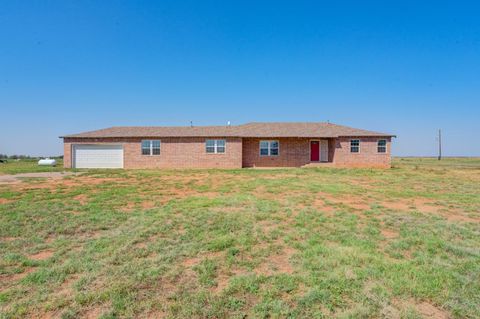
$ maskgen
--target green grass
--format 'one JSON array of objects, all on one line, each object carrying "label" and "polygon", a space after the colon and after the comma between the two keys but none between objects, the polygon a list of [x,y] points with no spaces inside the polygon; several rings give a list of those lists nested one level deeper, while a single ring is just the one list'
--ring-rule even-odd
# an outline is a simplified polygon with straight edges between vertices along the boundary
[{"label": "green grass", "polygon": [[0,175],[5,174],[17,174],[24,173],[45,172],[49,172],[64,171],[63,164],[63,159],[56,159],[57,163],[55,167],[47,166],[38,166],[38,159],[24,160],[16,160],[10,159],[5,163],[0,163]]},{"label": "green grass", "polygon": [[[193,170],[94,170],[58,181],[28,182],[12,185],[0,185],[0,318],[19,318],[48,316],[66,318],[91,317],[114,318],[157,317],[180,318],[420,318],[428,313],[459,318],[479,318],[480,300],[480,163],[478,159],[442,159],[396,159],[391,170],[359,169]],[[15,172],[28,170],[18,163]]]}]

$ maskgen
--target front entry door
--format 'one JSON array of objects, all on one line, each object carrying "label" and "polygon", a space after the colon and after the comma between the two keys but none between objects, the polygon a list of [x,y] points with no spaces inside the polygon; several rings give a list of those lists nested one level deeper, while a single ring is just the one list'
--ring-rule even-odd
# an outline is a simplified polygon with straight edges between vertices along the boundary
[{"label": "front entry door", "polygon": [[322,162],[328,162],[328,140],[321,140],[320,145],[320,158]]},{"label": "front entry door", "polygon": [[310,144],[310,149],[311,161],[314,162],[318,162],[320,159],[320,145],[319,141],[311,141]]}]

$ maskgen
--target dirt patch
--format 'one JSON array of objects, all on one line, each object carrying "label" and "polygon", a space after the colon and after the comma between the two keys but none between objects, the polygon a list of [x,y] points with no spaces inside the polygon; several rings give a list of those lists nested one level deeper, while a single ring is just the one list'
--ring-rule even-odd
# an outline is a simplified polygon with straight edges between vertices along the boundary
[{"label": "dirt patch", "polygon": [[389,201],[381,202],[380,205],[386,208],[393,210],[409,211],[415,209],[421,212],[426,213],[438,213],[439,207],[432,200],[424,198],[416,198],[410,200],[402,199],[398,199],[393,202]]},{"label": "dirt patch", "polygon": [[215,287],[211,289],[212,291],[217,293],[223,291],[228,286],[231,276],[223,274],[222,274],[218,276],[216,281],[217,283],[216,287]]},{"label": "dirt patch", "polygon": [[160,310],[152,310],[139,316],[139,318],[154,319],[160,319],[168,317],[166,316],[168,315],[164,312]]},{"label": "dirt patch", "polygon": [[413,299],[403,300],[394,299],[393,304],[396,308],[403,309],[413,309],[424,318],[433,319],[448,319],[452,318],[449,312],[427,301],[419,302]]},{"label": "dirt patch", "polygon": [[133,202],[128,202],[127,204],[123,206],[120,210],[124,212],[132,212],[135,208],[135,203]]},{"label": "dirt patch", "polygon": [[295,249],[289,247],[285,247],[281,253],[273,255],[267,257],[266,261],[258,266],[254,271],[256,274],[269,276],[274,275],[279,273],[292,274],[294,270],[290,262],[291,258],[296,251]]},{"label": "dirt patch", "polygon": [[374,184],[374,181],[370,179],[350,179],[348,182],[349,184],[359,186],[363,188],[369,189],[373,189],[374,187],[373,182]]},{"label": "dirt patch", "polygon": [[210,259],[217,258],[223,256],[224,253],[221,251],[217,251],[219,252],[210,252],[202,253],[197,256],[185,259],[182,263],[183,267],[190,268],[198,264],[203,260],[206,259]]},{"label": "dirt patch", "polygon": [[138,208],[145,210],[151,209],[157,207],[154,201],[152,200],[150,201],[144,201],[139,203],[133,202],[129,202],[121,208],[121,211],[126,212],[131,212]]},{"label": "dirt patch", "polygon": [[416,305],[416,308],[419,313],[425,318],[440,319],[446,319],[451,318],[449,314],[445,311],[427,302],[423,302],[421,303]]},{"label": "dirt patch", "polygon": [[81,317],[81,318],[90,319],[95,319],[99,318],[108,311],[108,308],[105,306],[99,305],[95,305],[88,309],[87,309]]},{"label": "dirt patch", "polygon": [[381,310],[380,309],[381,318],[398,319],[402,318],[401,317],[400,311],[398,309],[391,305],[387,304],[383,304]]},{"label": "dirt patch", "polygon": [[419,198],[414,200],[414,204],[417,210],[427,213],[437,213],[439,209],[439,208],[433,201],[426,199]]},{"label": "dirt patch", "polygon": [[147,246],[148,245],[144,242],[138,242],[140,243],[136,243],[135,246],[136,248],[145,249]]},{"label": "dirt patch", "polygon": [[448,221],[463,222],[467,222],[478,223],[480,222],[480,218],[474,218],[460,214],[450,213],[446,214],[442,214],[442,217],[446,218]]},{"label": "dirt patch", "polygon": [[264,233],[269,233],[275,229],[276,229],[277,226],[278,225],[269,220],[263,220],[258,222],[257,223],[257,224]]},{"label": "dirt patch", "polygon": [[475,218],[467,216],[462,212],[457,210],[453,210],[443,209],[444,207],[436,203],[433,200],[425,198],[418,198],[410,200],[400,199],[394,202],[382,202],[381,205],[386,208],[394,210],[407,211],[416,210],[422,213],[436,215],[444,218],[449,221],[458,222],[473,222],[477,223],[480,222],[480,218]]},{"label": "dirt patch", "polygon": [[38,318],[39,319],[48,319],[59,318],[61,317],[59,312],[50,311],[40,315],[32,315],[32,317],[30,318],[34,319]]},{"label": "dirt patch", "polygon": [[381,202],[380,206],[387,208],[387,209],[396,210],[407,211],[412,209],[412,205],[411,203],[399,200],[398,201],[392,202],[384,201],[386,202]]},{"label": "dirt patch", "polygon": [[39,252],[35,254],[29,256],[30,259],[40,261],[45,260],[52,257],[54,253],[52,250],[46,250]]},{"label": "dirt patch", "polygon": [[141,203],[142,210],[143,209],[151,209],[155,207],[156,207],[155,202],[153,201],[145,201]]},{"label": "dirt patch", "polygon": [[79,202],[80,202],[81,205],[85,205],[87,203],[88,199],[88,198],[85,194],[82,194],[75,196],[73,199]]},{"label": "dirt patch", "polygon": [[183,263],[182,263],[184,267],[188,267],[189,268],[194,266],[198,264],[201,260],[201,258],[199,257],[194,257],[192,258],[188,258],[183,261]]},{"label": "dirt patch", "polygon": [[95,230],[91,231],[86,231],[79,233],[76,234],[76,238],[80,240],[80,241],[84,241],[101,238],[103,234],[104,233],[100,230]]},{"label": "dirt patch", "polygon": [[313,206],[318,210],[322,212],[328,213],[332,213],[336,210],[335,209],[333,206],[326,204],[326,202],[324,200],[317,198],[314,201]]},{"label": "dirt patch", "polygon": [[21,280],[29,274],[35,271],[35,269],[34,267],[31,267],[27,268],[21,273],[5,276],[5,279],[8,279],[8,281],[13,282],[19,281]]},{"label": "dirt patch", "polygon": [[218,293],[222,291],[227,288],[230,281],[233,277],[248,274],[248,272],[243,269],[237,268],[233,269],[232,269],[227,272],[223,272],[218,275],[216,279],[217,284],[216,286],[211,288],[210,290],[215,293]]},{"label": "dirt patch", "polygon": [[382,236],[386,238],[387,239],[393,239],[398,237],[399,235],[400,234],[396,231],[389,229],[382,229],[381,232]]},{"label": "dirt patch", "polygon": [[317,194],[316,201],[321,200],[323,201],[322,207],[330,206],[334,205],[344,205],[348,207],[353,209],[362,211],[370,209],[370,204],[362,200],[361,200],[354,196],[336,195],[331,194],[322,192]]},{"label": "dirt patch", "polygon": [[42,178],[51,179],[61,179],[67,176],[71,175],[75,175],[77,173],[69,172],[41,172],[37,173],[26,173],[10,175],[0,175],[0,184],[11,184],[22,183],[22,179]]},{"label": "dirt patch", "polygon": [[[23,183],[19,182],[11,183],[14,190],[22,191],[27,190],[45,189],[49,189],[53,191],[57,191],[60,189],[71,189],[76,187],[85,186],[89,187],[98,185],[109,182],[116,182],[120,184],[121,182],[130,183],[130,184],[135,182],[135,180],[130,180],[126,178],[110,178],[96,177],[77,175],[73,173],[69,174],[65,173],[65,174],[60,175],[56,178],[49,178],[45,181],[41,183],[32,184],[28,183]],[[72,176],[68,178],[62,178],[66,176]]]},{"label": "dirt patch", "polygon": [[74,292],[73,290],[73,286],[75,283],[80,277],[78,274],[76,274],[68,277],[60,286],[55,292],[55,294],[65,296],[72,296]]},{"label": "dirt patch", "polygon": [[13,241],[17,239],[16,237],[4,237],[0,239],[3,241],[8,242],[9,242]]},{"label": "dirt patch", "polygon": [[0,198],[0,204],[7,204],[13,202],[13,200],[2,198]]}]

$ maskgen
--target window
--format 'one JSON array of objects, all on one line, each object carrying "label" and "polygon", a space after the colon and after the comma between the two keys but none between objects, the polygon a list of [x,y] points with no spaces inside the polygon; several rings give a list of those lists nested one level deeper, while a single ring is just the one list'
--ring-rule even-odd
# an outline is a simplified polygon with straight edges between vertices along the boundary
[{"label": "window", "polygon": [[151,141],[152,149],[152,155],[160,155],[160,140],[153,140]]},{"label": "window", "polygon": [[142,155],[151,155],[151,150],[150,145],[151,147],[150,142],[152,142],[148,140],[144,140],[143,142],[142,140]]},{"label": "window", "polygon": [[223,139],[210,139],[206,140],[206,152],[209,153],[216,154],[221,153],[225,153],[226,145],[226,141]]},{"label": "window", "polygon": [[260,141],[260,156],[278,156],[279,154],[279,141],[273,140],[271,141]]},{"label": "window", "polygon": [[377,145],[377,152],[380,153],[386,153],[386,140],[382,139],[384,140],[378,140]]},{"label": "window", "polygon": [[160,140],[143,140],[141,144],[141,147],[142,155],[160,155]]},{"label": "window", "polygon": [[350,149],[351,153],[359,153],[360,145],[360,140],[356,139],[350,141]]}]

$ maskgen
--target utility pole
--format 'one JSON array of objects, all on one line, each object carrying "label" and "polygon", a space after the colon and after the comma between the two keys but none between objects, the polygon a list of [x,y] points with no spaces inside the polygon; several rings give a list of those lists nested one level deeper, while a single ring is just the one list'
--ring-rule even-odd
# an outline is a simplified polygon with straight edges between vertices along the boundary
[{"label": "utility pole", "polygon": [[439,146],[438,160],[441,160],[442,156],[442,152],[441,137],[441,129],[439,129],[438,134],[438,141],[439,143],[438,148]]}]

